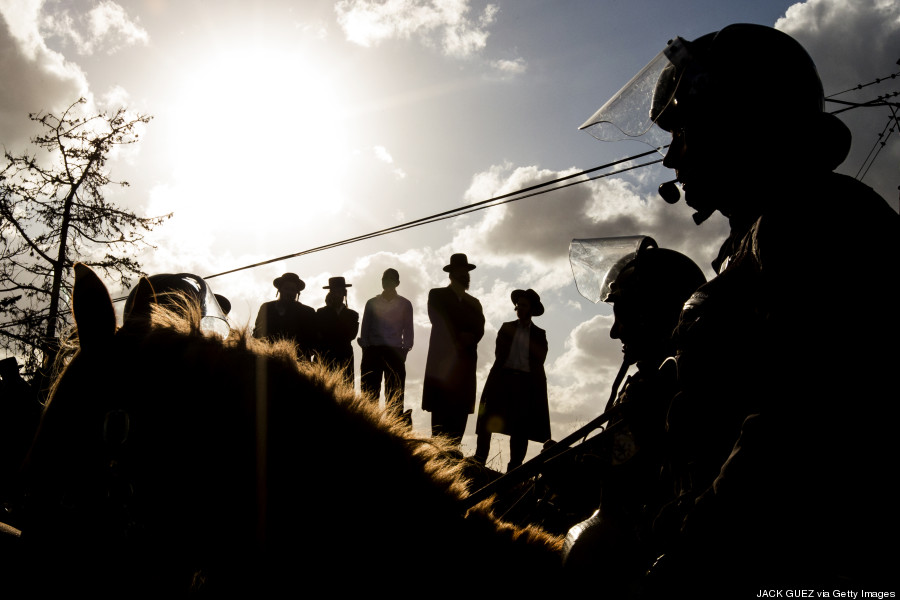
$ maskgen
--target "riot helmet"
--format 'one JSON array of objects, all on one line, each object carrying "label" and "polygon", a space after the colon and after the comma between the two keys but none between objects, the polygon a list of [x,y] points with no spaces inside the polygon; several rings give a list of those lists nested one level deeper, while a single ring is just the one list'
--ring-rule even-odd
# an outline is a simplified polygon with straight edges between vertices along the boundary
[{"label": "riot helmet", "polygon": [[634,362],[665,357],[670,349],[671,337],[683,305],[695,290],[707,281],[703,272],[690,257],[673,250],[660,248],[653,238],[646,236],[619,237],[572,240],[570,247],[570,261],[579,291],[592,302],[603,301],[614,306],[615,320],[609,336],[622,340],[626,361]]},{"label": "riot helmet", "polygon": [[[740,143],[716,151],[724,162],[735,151],[749,157],[761,152],[769,163],[789,159],[794,167],[802,160],[811,168],[834,169],[846,158],[850,144],[850,131],[835,117],[824,112],[823,86],[814,63],[804,48],[792,37],[774,28],[752,24],[734,24],[691,41],[676,37],[643,69],[580,127],[601,141],[637,139],[661,148],[679,136],[703,136],[726,144],[723,132],[735,127],[751,131],[751,135],[741,135]],[[812,152],[797,153],[787,144],[771,142],[776,137],[803,140]],[[668,202],[677,202],[680,196],[672,181],[668,189],[659,191]],[[704,214],[699,222],[713,211],[703,206]]]},{"label": "riot helmet", "polygon": [[177,312],[183,309],[183,297],[196,302],[200,309],[201,315],[200,329],[226,338],[231,330],[226,316],[230,309],[230,302],[223,296],[213,293],[211,288],[203,278],[189,273],[180,273],[176,274],[164,273],[143,278],[150,284],[153,293],[150,301],[144,305],[139,298],[138,291],[140,284],[131,290],[124,306],[124,318],[126,322],[133,317],[148,317],[150,313],[150,303],[155,303]]}]

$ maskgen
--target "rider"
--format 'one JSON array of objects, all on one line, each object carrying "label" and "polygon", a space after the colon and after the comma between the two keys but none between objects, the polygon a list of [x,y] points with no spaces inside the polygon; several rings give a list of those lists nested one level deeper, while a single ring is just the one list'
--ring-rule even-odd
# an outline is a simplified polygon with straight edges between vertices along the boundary
[{"label": "rider", "polygon": [[[896,273],[898,216],[876,192],[852,178],[833,173],[849,152],[850,131],[824,108],[823,89],[813,62],[801,45],[786,34],[765,26],[736,24],[689,42],[678,38],[584,125],[603,139],[612,122],[627,135],[645,134],[653,124],[672,134],[664,165],[674,170],[698,225],[717,210],[729,219],[730,233],[713,264],[719,275],[697,291],[686,306],[677,331],[679,390],[668,415],[668,428],[676,443],[672,458],[681,476],[682,510],[669,520],[672,546],[654,568],[649,583],[698,595],[744,592],[782,585],[872,587],[891,572],[898,529],[895,509],[879,484],[896,466],[894,397],[898,344]],[[630,122],[620,119],[628,100],[641,99],[646,110]],[[852,313],[836,326],[841,301],[853,298]],[[670,202],[680,195],[665,183],[660,192]]]},{"label": "rider", "polygon": [[[613,305],[614,318],[609,337],[621,340],[625,365],[637,365],[637,372],[627,378],[621,391],[608,408],[616,412],[606,432],[589,443],[598,455],[606,457],[606,467],[602,473],[602,499],[599,510],[589,519],[569,530],[564,550],[567,575],[571,581],[603,579],[606,584],[604,590],[612,597],[630,597],[630,589],[657,556],[657,545],[644,543],[652,534],[652,522],[662,504],[671,500],[671,487],[660,475],[664,457],[666,416],[676,383],[674,362],[666,359],[675,354],[672,334],[684,303],[706,279],[701,269],[687,256],[675,251],[658,247],[652,239],[641,236],[630,238],[610,238],[586,241],[612,266],[602,278],[598,298]],[[622,247],[626,253],[620,257],[608,249]],[[634,251],[625,243],[634,239]]]}]

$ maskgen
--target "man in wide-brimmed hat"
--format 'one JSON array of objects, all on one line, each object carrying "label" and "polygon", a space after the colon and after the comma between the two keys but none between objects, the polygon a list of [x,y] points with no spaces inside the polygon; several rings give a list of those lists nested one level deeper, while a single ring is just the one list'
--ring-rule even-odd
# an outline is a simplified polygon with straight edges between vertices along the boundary
[{"label": "man in wide-brimmed hat", "polygon": [[499,329],[496,342],[495,359],[482,394],[476,427],[477,441],[475,460],[484,464],[488,456],[492,432],[510,435],[510,461],[506,471],[511,471],[523,463],[530,440],[544,443],[550,438],[547,382],[544,365],[548,350],[546,331],[532,323],[532,317],[541,316],[545,312],[539,296],[533,289],[517,289],[510,294],[518,320],[504,323]]},{"label": "man in wide-brimmed hat", "polygon": [[449,274],[450,283],[447,287],[431,289],[428,298],[428,313],[432,326],[424,380],[422,409],[432,413],[432,435],[445,435],[459,444],[464,432],[468,416],[475,411],[477,344],[483,336],[485,320],[480,302],[466,292],[470,282],[470,271],[477,267],[469,263],[465,254],[452,254],[450,263],[442,269]]},{"label": "man in wide-brimmed hat", "polygon": [[309,360],[312,356],[312,350],[315,339],[315,309],[299,302],[300,292],[305,288],[305,284],[297,274],[288,272],[274,279],[273,284],[278,291],[276,300],[264,303],[260,308],[255,324],[253,335],[257,338],[265,338],[271,341],[278,339],[287,339],[293,341],[297,347],[298,358]]},{"label": "man in wide-brimmed hat", "polygon": [[347,288],[353,285],[346,282],[344,277],[331,277],[327,286],[322,287],[329,291],[325,300],[326,305],[316,310],[316,352],[320,360],[343,372],[344,380],[352,387],[354,383],[354,357],[352,343],[359,330],[359,313],[347,307]]}]

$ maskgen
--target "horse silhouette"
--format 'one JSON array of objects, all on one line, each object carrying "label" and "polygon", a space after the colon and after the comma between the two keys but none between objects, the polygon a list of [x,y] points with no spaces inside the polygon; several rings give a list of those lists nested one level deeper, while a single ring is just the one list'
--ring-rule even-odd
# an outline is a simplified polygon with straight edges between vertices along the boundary
[{"label": "horse silhouette", "polygon": [[533,526],[513,526],[494,517],[488,501],[468,509],[463,460],[444,439],[418,437],[399,417],[379,409],[345,385],[337,372],[297,359],[289,342],[268,344],[239,329],[224,340],[200,330],[199,308],[186,298],[179,312],[155,306],[150,317],[126,321],[119,331],[106,287],[88,267],[76,263],[73,306],[79,348],[56,381],[24,470],[25,488],[16,578],[31,590],[90,590],[95,593],[219,596],[246,593],[257,597],[294,590],[387,591],[394,595],[471,592],[474,577],[485,590],[532,590],[539,585],[552,586],[559,571],[561,539]]}]

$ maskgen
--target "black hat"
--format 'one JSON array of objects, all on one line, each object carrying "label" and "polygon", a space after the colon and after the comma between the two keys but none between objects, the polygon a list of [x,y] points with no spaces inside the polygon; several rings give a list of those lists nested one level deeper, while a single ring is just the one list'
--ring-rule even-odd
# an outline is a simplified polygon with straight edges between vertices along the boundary
[{"label": "black hat", "polygon": [[443,268],[444,272],[448,272],[452,269],[459,268],[463,268],[470,271],[476,268],[476,266],[468,263],[466,254],[460,253],[456,253],[451,256],[450,263]]},{"label": "black hat", "polygon": [[524,290],[518,289],[511,292],[511,299],[514,305],[517,304],[519,298],[524,297],[529,301],[531,308],[531,316],[536,317],[542,315],[545,310],[538,294],[532,289]]},{"label": "black hat", "polygon": [[332,277],[328,279],[329,285],[323,287],[323,289],[344,289],[348,287],[352,287],[352,284],[345,284],[345,277]]},{"label": "black hat", "polygon": [[305,289],[305,282],[302,281],[296,273],[284,273],[283,275],[274,279],[273,284],[279,290],[285,283],[291,283],[299,287],[300,292]]}]

